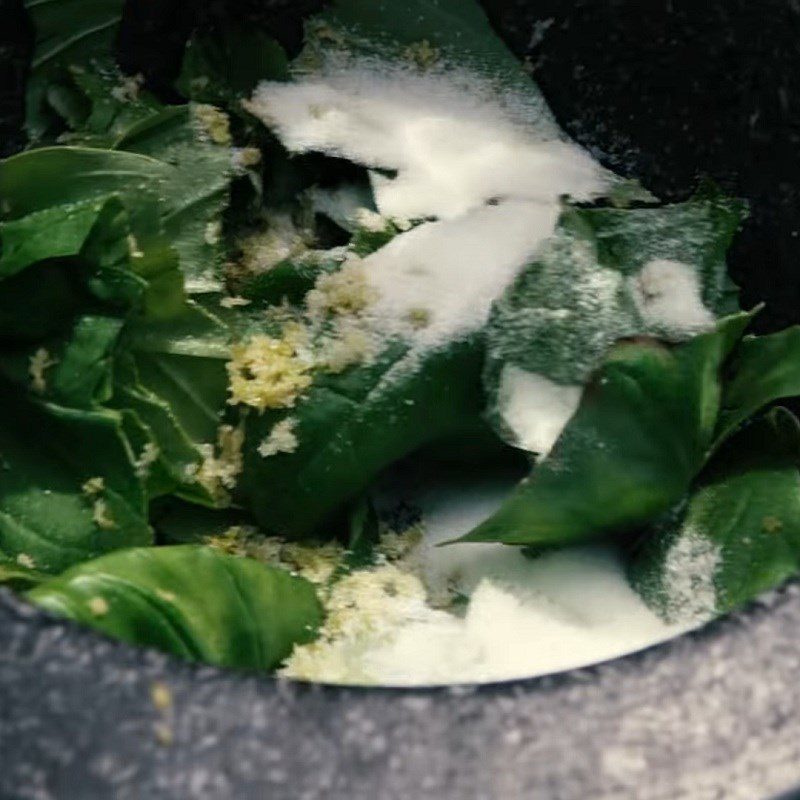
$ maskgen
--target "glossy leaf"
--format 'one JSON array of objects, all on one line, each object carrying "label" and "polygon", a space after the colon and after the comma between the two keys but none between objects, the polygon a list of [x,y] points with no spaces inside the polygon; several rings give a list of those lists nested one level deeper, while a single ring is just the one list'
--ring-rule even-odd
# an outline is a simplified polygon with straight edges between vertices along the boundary
[{"label": "glossy leaf", "polygon": [[47,580],[50,576],[12,560],[6,558],[0,552],[0,586],[4,586],[9,588],[14,591],[25,591],[34,587]]},{"label": "glossy leaf", "polygon": [[265,32],[251,26],[229,20],[221,27],[217,27],[212,32],[195,34],[187,45],[177,88],[186,98],[199,102],[234,108],[239,100],[250,95],[260,80],[286,80],[289,76],[289,63],[285,52],[281,46]]},{"label": "glossy leaf", "polygon": [[210,548],[195,545],[128,550],[83,564],[33,590],[28,596],[34,603],[59,616],[64,616],[132,644],[157,648],[185,659],[241,669],[274,670],[291,654],[294,645],[312,641],[322,620],[322,610],[312,584],[285,571],[252,560],[222,554]]},{"label": "glossy leaf", "polygon": [[229,188],[232,175],[232,154],[230,147],[215,142],[204,126],[201,112],[202,106],[190,105],[170,107],[130,127],[116,143],[116,149],[138,154],[168,163],[174,172],[172,180],[160,187],[160,196],[165,207],[163,219],[164,228],[179,256],[189,294],[217,291],[222,287],[219,274],[225,259],[221,233],[221,216],[229,201]]},{"label": "glossy leaf", "polygon": [[[725,254],[745,212],[742,202],[704,193],[683,204],[629,209],[605,208],[564,208],[554,236],[494,306],[488,327],[485,381],[490,399],[490,414],[500,433],[516,443],[511,432],[505,430],[497,405],[502,372],[508,365],[564,385],[582,386],[602,362],[610,346],[619,339],[636,336],[652,336],[666,341],[681,342],[702,331],[715,316],[737,311],[736,290],[727,275]],[[684,307],[670,308],[670,315],[689,322],[672,324],[660,314],[643,314],[640,293],[664,291],[659,282],[679,280],[668,273],[642,288],[639,282],[644,266],[655,263],[682,265],[688,272],[684,281],[695,275],[705,311],[694,320]],[[690,305],[693,298],[688,296],[677,302]],[[685,287],[669,287],[673,291],[685,291]]]},{"label": "glossy leaf", "polygon": [[775,401],[800,395],[800,328],[796,326],[772,335],[745,338],[740,345],[733,360],[723,396],[723,407],[718,428],[718,442],[722,441],[762,408]]},{"label": "glossy leaf", "polygon": [[86,64],[93,58],[110,52],[118,32],[124,4],[123,0],[25,0],[25,6],[31,18],[35,32],[35,43],[26,101],[26,126],[31,140],[39,140],[53,128],[53,109],[48,102],[48,93],[56,90],[56,95],[49,98],[58,104],[58,90],[69,83],[68,66]]},{"label": "glossy leaf", "polygon": [[439,59],[450,60],[501,89],[521,92],[526,99],[526,116],[537,125],[542,133],[557,133],[557,128],[539,91],[519,62],[493,30],[481,6],[473,0],[337,0],[329,10],[311,20],[307,25],[307,49],[299,62],[313,64],[318,52],[339,47],[369,56],[379,55],[402,60],[423,67],[434,65]]},{"label": "glossy leaf", "polygon": [[[121,416],[111,411],[70,409],[50,403],[25,402],[15,389],[3,384],[0,399],[3,420],[0,436],[0,551],[13,560],[21,555],[40,571],[58,572],[74,564],[115,549],[152,543],[152,534],[146,520],[144,488],[136,472],[135,459],[124,432]],[[96,489],[89,492],[83,487],[94,478]]]},{"label": "glossy leaf", "polygon": [[622,341],[612,349],[598,375],[587,388],[579,408],[549,456],[520,485],[496,513],[459,541],[486,542],[493,541],[518,545],[545,545],[566,544],[598,539],[629,530],[660,516],[680,499],[702,467],[713,439],[720,403],[722,366],[750,320],[750,315],[742,314],[722,320],[716,332],[700,335],[684,345],[668,346],[654,340]]},{"label": "glossy leaf", "polygon": [[[424,445],[467,430],[473,431],[482,406],[480,379],[482,349],[479,335],[441,350],[420,355],[399,344],[389,349],[371,365],[349,369],[339,375],[321,373],[307,393],[290,412],[272,412],[247,416],[244,470],[240,483],[241,495],[265,529],[291,538],[328,537],[336,535],[335,518],[347,503],[358,497],[383,468]],[[264,458],[257,450],[276,422],[288,416],[296,419],[297,450]]]},{"label": "glossy leaf", "polygon": [[732,439],[682,507],[678,508],[643,538],[633,556],[630,569],[631,582],[648,603],[669,621],[702,620],[736,608],[800,571],[800,424],[788,411],[777,409]]}]

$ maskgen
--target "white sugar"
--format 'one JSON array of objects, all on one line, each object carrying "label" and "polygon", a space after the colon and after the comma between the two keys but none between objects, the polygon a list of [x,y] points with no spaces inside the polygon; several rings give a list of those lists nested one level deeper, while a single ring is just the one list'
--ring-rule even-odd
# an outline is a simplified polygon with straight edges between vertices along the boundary
[{"label": "white sugar", "polygon": [[638,275],[631,279],[631,289],[638,310],[648,328],[654,329],[671,339],[684,339],[712,329],[715,323],[714,314],[703,304],[697,271],[689,265],[673,260],[656,259],[645,264]]},{"label": "white sugar", "polygon": [[379,295],[372,310],[376,329],[388,334],[400,334],[421,347],[437,347],[485,325],[491,305],[554,230],[563,195],[587,201],[608,189],[612,180],[579,146],[556,138],[548,118],[539,126],[528,119],[529,104],[492,94],[478,80],[454,71],[420,74],[369,61],[358,68],[330,68],[321,76],[302,78],[293,83],[262,83],[247,107],[274,129],[288,149],[295,152],[317,151],[351,160],[362,165],[395,174],[371,173],[377,210],[384,218],[426,220],[365,260],[368,274]]},{"label": "white sugar", "polygon": [[549,453],[564,428],[577,410],[582,394],[582,387],[555,383],[543,376],[528,372],[513,365],[507,365],[502,369],[498,393],[498,410],[503,422],[514,436],[520,448],[544,457]]},{"label": "white sugar", "polygon": [[[530,561],[518,549],[489,544],[436,548],[435,544],[466,531],[497,508],[513,484],[513,479],[452,477],[432,481],[428,475],[419,485],[394,485],[382,502],[392,503],[392,495],[409,499],[422,508],[427,530],[415,558],[408,559],[417,571],[412,577],[393,566],[380,567],[343,591],[358,590],[358,603],[351,603],[343,619],[335,619],[339,635],[296,650],[285,673],[293,677],[342,683],[404,685],[486,682],[532,676],[578,667],[619,656],[669,638],[685,630],[687,626],[667,625],[648,609],[627,583],[621,557],[615,549],[603,547],[572,548]],[[423,586],[434,605],[457,593],[470,598],[462,616],[425,604]],[[333,610],[338,614],[344,607],[337,601]],[[386,580],[391,580],[393,592],[386,592]]]},{"label": "white sugar", "polygon": [[[558,214],[557,206],[522,202],[508,202],[497,206],[481,206],[456,219],[427,223],[393,239],[389,244],[364,260],[365,273],[379,294],[369,310],[377,329],[402,335],[420,345],[435,346],[481,328],[487,321],[492,302],[514,278],[522,266],[534,256],[541,243],[552,233]],[[419,312],[424,312],[425,323],[421,327],[416,321]]]},{"label": "white sugar", "polygon": [[[544,141],[539,126],[523,123],[513,100],[490,93],[480,80],[456,71],[421,74],[367,61],[357,68],[329,68],[323,75],[303,78],[291,83],[261,83],[248,108],[275,130],[288,149],[295,152],[319,151],[371,167],[398,172],[395,178],[373,175],[378,210],[385,216],[404,218],[454,218],[494,198],[553,202],[566,193],[577,199],[590,199],[608,187],[603,172],[585,151],[575,145],[552,137]],[[550,131],[549,123],[541,128]]]},{"label": "white sugar", "polygon": [[717,601],[715,577],[722,558],[721,548],[696,527],[685,526],[667,551],[664,562],[661,580],[664,602],[663,612],[665,619],[673,622],[698,623],[713,619],[717,612]]}]

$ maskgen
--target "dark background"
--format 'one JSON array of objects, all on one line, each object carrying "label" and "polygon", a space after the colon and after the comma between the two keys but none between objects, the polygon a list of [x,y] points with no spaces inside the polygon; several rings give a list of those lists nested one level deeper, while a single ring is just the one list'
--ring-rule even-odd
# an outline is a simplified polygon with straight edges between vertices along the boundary
[{"label": "dark background", "polygon": [[[616,171],[641,178],[652,191],[667,200],[685,198],[701,175],[712,176],[728,191],[751,201],[752,213],[730,256],[732,274],[743,288],[744,306],[767,301],[767,310],[756,323],[764,331],[800,321],[800,23],[800,0],[649,0],[484,0],[484,5],[497,30],[521,58],[527,58],[534,78],[544,91],[562,126]],[[146,73],[152,88],[169,98],[171,82],[178,70],[183,43],[195,23],[211,27],[221,15],[258,19],[293,53],[300,47],[302,16],[322,4],[321,0],[160,0],[130,0],[120,36],[120,60],[128,71]],[[19,0],[0,0],[0,153],[7,154],[22,145],[20,134],[22,92],[31,36]]]}]

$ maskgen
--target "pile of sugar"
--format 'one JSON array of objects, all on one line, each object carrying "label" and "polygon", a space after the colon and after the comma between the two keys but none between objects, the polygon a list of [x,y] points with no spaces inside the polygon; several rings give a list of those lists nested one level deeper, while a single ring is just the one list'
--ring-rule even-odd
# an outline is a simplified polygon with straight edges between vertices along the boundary
[{"label": "pile of sugar", "polygon": [[[537,126],[515,111],[513,99],[488,92],[477,77],[472,81],[457,71],[417,72],[370,61],[355,67],[328,66],[321,75],[302,77],[292,83],[263,83],[247,107],[273,129],[291,152],[316,151],[347,159],[370,168],[377,211],[387,219],[424,221],[366,259],[364,268],[378,296],[371,310],[374,326],[384,334],[403,336],[419,347],[437,347],[484,326],[491,305],[554,230],[563,195],[586,201],[607,191],[612,179],[581,147],[554,137],[549,119]],[[528,110],[523,97],[518,108]]]},{"label": "pile of sugar", "polygon": [[[405,573],[392,564],[363,573],[356,587],[349,587],[352,617],[347,624],[336,621],[341,633],[323,642],[297,649],[284,671],[285,676],[324,682],[384,685],[433,685],[497,681],[551,673],[614,658],[671,638],[687,629],[687,624],[666,624],[645,606],[628,584],[618,552],[608,547],[575,548],[529,560],[518,549],[495,545],[470,545],[436,548],[436,543],[462,533],[493,512],[505,497],[514,479],[460,477],[456,480],[426,478],[424,488],[399,486],[390,490],[387,503],[399,497],[410,498],[423,509],[426,535]],[[469,598],[462,615],[431,606],[457,594]],[[388,579],[394,591],[384,591]]]},{"label": "pile of sugar", "polygon": [[498,410],[504,422],[513,434],[520,448],[544,458],[549,453],[562,431],[577,409],[582,395],[582,387],[555,383],[543,376],[528,372],[512,364],[508,364],[502,369],[498,393]]}]

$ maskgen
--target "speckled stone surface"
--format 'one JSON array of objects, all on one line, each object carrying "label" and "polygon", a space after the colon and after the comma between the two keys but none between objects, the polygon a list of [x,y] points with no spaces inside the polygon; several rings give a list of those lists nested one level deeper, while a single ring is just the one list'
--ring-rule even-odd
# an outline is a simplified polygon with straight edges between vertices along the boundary
[{"label": "speckled stone surface", "polygon": [[[0,592],[0,800],[168,799],[179,800],[612,800],[764,800],[800,785],[800,587],[792,586],[742,613],[668,645],[607,665],[556,677],[468,691],[366,691],[296,686],[181,664],[157,654],[137,651],[47,618]],[[702,173],[752,203],[752,215],[732,253],[732,268],[748,302],[767,299],[762,330],[800,321],[800,6],[797,0],[484,0],[493,22],[520,56],[526,57],[562,125],[614,169],[637,176],[665,199],[685,197]],[[121,53],[129,67],[145,69],[156,88],[168,86],[181,36],[198,4],[181,0],[134,0],[129,6]],[[0,152],[17,147],[27,35],[18,0],[0,0]],[[299,40],[299,12],[317,0],[206,0],[205,13],[259,14],[294,48]],[[159,711],[150,699],[151,686],[160,680],[172,689],[174,705]]]},{"label": "speckled stone surface", "polygon": [[[159,654],[133,650],[46,617],[0,593],[0,797],[24,800],[164,799],[375,800],[607,800],[763,800],[800,782],[800,692],[796,691],[800,650],[800,586],[791,586],[748,611],[664,646],[609,664],[552,678],[467,690],[363,690],[312,687],[228,674],[210,668],[179,664]],[[158,710],[150,697],[155,681],[169,685],[174,699],[170,710]]]}]

